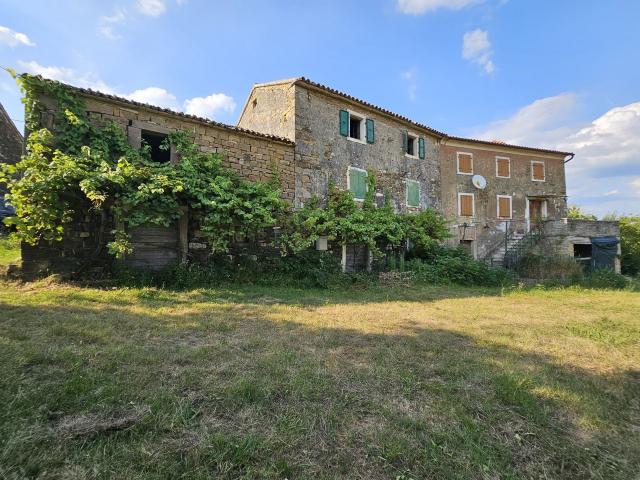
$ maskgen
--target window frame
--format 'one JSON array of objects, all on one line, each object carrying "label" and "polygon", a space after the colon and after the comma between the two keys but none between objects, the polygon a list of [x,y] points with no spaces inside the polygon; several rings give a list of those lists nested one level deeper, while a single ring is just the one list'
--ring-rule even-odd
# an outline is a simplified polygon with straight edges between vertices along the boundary
[{"label": "window frame", "polygon": [[[457,168],[457,174],[462,175],[469,175],[473,176],[474,174],[474,164],[473,153],[469,152],[464,152],[460,151],[462,152],[456,152]],[[466,155],[470,156],[471,160],[471,172],[461,172],[460,169],[460,155]]]},{"label": "window frame", "polygon": [[[513,196],[511,195],[497,195],[496,198],[497,199],[496,212],[497,218],[500,219],[509,220],[513,218]],[[500,216],[500,199],[502,198],[508,198],[509,200],[509,215],[508,217],[502,216]]]},{"label": "window frame", "polygon": [[[501,156],[497,156],[495,157],[496,161],[496,178],[511,178],[511,158],[509,157]],[[509,175],[507,176],[503,176],[499,174],[499,161],[502,160],[506,160],[508,161],[509,171]]]},{"label": "window frame", "polygon": [[[405,187],[406,193],[405,198],[407,207],[416,208],[420,208],[421,188],[421,183],[417,180],[410,179],[406,179],[405,183],[406,187],[406,189]],[[409,203],[409,185],[410,183],[415,184],[417,184],[418,190],[418,201],[416,205],[413,205]]]},{"label": "window frame", "polygon": [[362,202],[365,200],[366,194],[368,191],[368,182],[365,181],[365,197],[361,198],[357,198],[351,190],[350,174],[352,170],[364,173],[367,180],[368,178],[368,174],[367,170],[359,167],[349,166],[347,170],[347,187],[348,191],[353,195],[354,201],[358,202]]},{"label": "window frame", "polygon": [[[474,218],[475,216],[475,194],[473,193],[458,192],[457,196],[458,202],[458,209],[457,207],[459,217],[469,217]],[[461,211],[461,202],[460,200],[461,196],[471,196],[472,200],[472,214],[470,215],[463,215]]]},{"label": "window frame", "polygon": [[[349,140],[354,142],[363,144],[367,144],[366,133],[366,123],[367,117],[363,114],[350,110],[346,110],[349,116],[348,121],[348,135],[345,137]],[[351,118],[352,116],[360,120],[360,124],[359,128],[360,138],[355,138],[351,136]]]},{"label": "window frame", "polygon": [[[414,159],[419,159],[419,135],[412,132],[407,131],[406,134],[407,142],[405,152],[405,156]],[[409,143],[413,139],[413,154],[408,153]]]},{"label": "window frame", "polygon": [[[545,182],[546,180],[546,165],[544,161],[538,160],[531,160],[531,180],[537,182]],[[534,164],[541,164],[542,166],[543,178],[541,179],[536,179],[534,176]]]}]

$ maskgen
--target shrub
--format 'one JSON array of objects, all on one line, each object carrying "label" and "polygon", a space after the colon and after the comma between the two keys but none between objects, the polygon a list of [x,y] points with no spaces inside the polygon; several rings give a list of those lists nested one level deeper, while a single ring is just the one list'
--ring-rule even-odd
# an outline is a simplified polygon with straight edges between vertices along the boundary
[{"label": "shrub", "polygon": [[580,282],[582,286],[589,288],[602,289],[623,289],[629,286],[629,280],[622,275],[608,269],[598,269],[593,271]]},{"label": "shrub", "polygon": [[233,256],[221,255],[214,256],[206,263],[187,263],[174,265],[161,270],[154,271],[146,269],[118,266],[115,271],[115,277],[118,282],[125,285],[140,287],[150,286],[183,289],[230,284],[248,284],[314,288],[328,288],[333,285],[341,285],[352,281],[341,274],[340,262],[337,258],[326,252],[310,250],[286,257],[245,254]]},{"label": "shrub", "polygon": [[453,248],[440,245],[432,245],[412,252],[411,259],[406,262],[405,269],[413,273],[414,281],[429,284],[447,284],[487,286],[501,286],[512,282],[512,275],[504,269],[491,267],[484,262],[475,260],[463,248]]},{"label": "shrub", "polygon": [[521,257],[516,267],[517,274],[523,277],[543,280],[550,279],[568,281],[579,281],[583,275],[583,267],[572,258],[567,256],[546,256],[530,253]]},{"label": "shrub", "polygon": [[640,217],[636,216],[620,217],[621,257],[621,264],[622,274],[637,276],[640,274]]}]

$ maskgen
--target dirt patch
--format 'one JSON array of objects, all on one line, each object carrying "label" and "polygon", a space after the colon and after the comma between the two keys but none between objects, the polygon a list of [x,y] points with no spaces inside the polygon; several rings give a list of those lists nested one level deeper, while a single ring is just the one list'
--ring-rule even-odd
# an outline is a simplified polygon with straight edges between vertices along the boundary
[{"label": "dirt patch", "polygon": [[102,433],[128,429],[141,422],[145,414],[150,411],[149,406],[142,406],[114,415],[106,416],[97,414],[79,415],[72,415],[63,417],[53,429],[53,433],[56,437],[67,439],[81,437],[90,437]]}]

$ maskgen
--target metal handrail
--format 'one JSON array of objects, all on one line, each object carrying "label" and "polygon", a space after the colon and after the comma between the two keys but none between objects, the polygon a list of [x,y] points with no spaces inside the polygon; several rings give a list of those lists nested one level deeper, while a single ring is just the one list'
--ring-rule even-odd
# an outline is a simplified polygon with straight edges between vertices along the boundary
[{"label": "metal handrail", "polygon": [[507,239],[505,246],[505,254],[503,258],[503,268],[513,268],[517,265],[523,254],[527,252],[536,245],[542,236],[542,227],[541,223],[533,223],[528,233],[524,237],[509,248]]}]

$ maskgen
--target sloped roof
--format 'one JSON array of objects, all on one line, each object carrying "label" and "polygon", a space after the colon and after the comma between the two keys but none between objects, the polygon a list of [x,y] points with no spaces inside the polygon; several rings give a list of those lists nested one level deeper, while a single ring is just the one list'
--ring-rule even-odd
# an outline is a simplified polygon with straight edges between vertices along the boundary
[{"label": "sloped roof", "polygon": [[[49,82],[62,85],[81,94],[96,97],[104,98],[122,103],[173,115],[186,119],[198,121],[198,122],[239,133],[276,141],[292,145],[295,143],[286,138],[254,131],[231,125],[226,124],[205,118],[176,111],[170,109],[157,106],[132,100],[119,96],[81,87],[78,87],[54,80],[44,78],[38,75],[32,77]],[[21,74],[24,76],[32,76],[28,74]]]},{"label": "sloped roof", "polygon": [[[542,148],[525,146],[505,143],[506,142],[490,141],[449,135],[426,125],[414,121],[409,118],[355,97],[343,92],[313,81],[305,77],[298,77],[293,79],[281,81],[282,82],[290,82],[307,86],[324,91],[331,94],[339,96],[397,119],[428,131],[441,138],[493,146],[496,147],[520,149],[529,151],[562,155],[565,156],[572,155],[574,153]],[[269,84],[261,84],[255,86],[265,85]],[[272,82],[276,84],[281,82]]]}]

